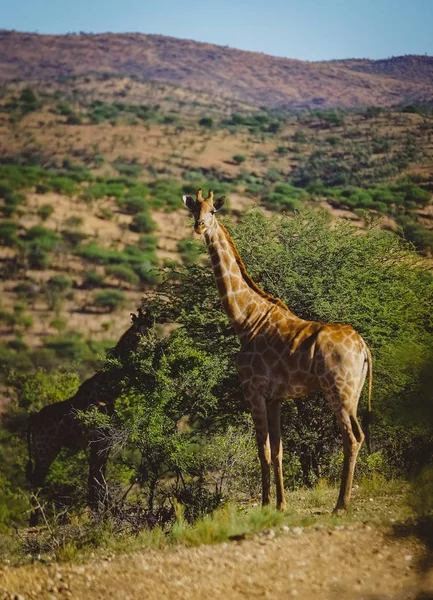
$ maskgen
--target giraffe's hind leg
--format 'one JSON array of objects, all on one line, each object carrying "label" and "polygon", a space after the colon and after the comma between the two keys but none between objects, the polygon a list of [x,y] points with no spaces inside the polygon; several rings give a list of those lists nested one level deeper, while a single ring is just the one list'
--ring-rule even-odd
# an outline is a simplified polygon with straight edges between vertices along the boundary
[{"label": "giraffe's hind leg", "polygon": [[356,414],[350,414],[343,409],[339,415],[337,415],[339,426],[343,439],[343,451],[344,455],[343,468],[339,495],[334,512],[347,508],[350,501],[354,473],[357,457],[362,444],[364,440],[364,435],[357,419]]},{"label": "giraffe's hind leg", "polygon": [[366,363],[363,354],[359,354],[352,361],[348,361],[344,364],[338,362],[331,365],[327,376],[322,379],[322,389],[335,414],[343,440],[343,451],[344,457],[340,491],[334,512],[347,508],[350,501],[353,479],[357,457],[365,437],[357,417],[357,407],[366,376]]}]

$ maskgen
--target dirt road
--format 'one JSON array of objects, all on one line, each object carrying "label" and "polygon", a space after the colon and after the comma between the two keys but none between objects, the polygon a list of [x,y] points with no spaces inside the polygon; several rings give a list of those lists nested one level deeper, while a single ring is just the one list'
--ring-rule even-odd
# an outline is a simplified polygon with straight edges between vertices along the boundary
[{"label": "dirt road", "polygon": [[151,600],[171,599],[175,600],[222,599],[228,600],[266,598],[278,599],[381,600],[425,600],[433,598],[433,567],[427,548],[417,538],[396,536],[389,528],[372,527],[363,525],[351,525],[332,529],[305,529],[297,528],[267,531],[253,539],[240,540],[225,544],[125,554],[96,559],[84,565],[35,565],[17,568],[0,567],[0,599],[34,599],[63,600],[69,598],[80,600]]}]

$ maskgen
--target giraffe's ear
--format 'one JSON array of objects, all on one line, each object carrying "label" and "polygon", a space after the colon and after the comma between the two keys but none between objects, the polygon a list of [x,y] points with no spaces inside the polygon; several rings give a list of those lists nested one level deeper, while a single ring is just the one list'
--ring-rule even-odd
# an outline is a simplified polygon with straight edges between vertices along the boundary
[{"label": "giraffe's ear", "polygon": [[223,206],[225,201],[225,196],[223,196],[219,198],[215,200],[214,200],[213,204],[215,211],[216,211],[220,210]]},{"label": "giraffe's ear", "polygon": [[184,203],[191,212],[194,209],[195,203],[192,197],[187,195],[183,195],[182,198]]}]

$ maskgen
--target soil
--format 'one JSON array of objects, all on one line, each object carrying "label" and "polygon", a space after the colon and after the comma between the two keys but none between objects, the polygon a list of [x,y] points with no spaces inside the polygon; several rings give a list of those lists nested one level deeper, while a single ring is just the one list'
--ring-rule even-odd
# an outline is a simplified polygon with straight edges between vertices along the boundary
[{"label": "soil", "polygon": [[80,600],[108,600],[112,599],[133,600],[173,599],[186,600],[211,598],[228,600],[264,598],[280,599],[373,600],[427,600],[433,598],[433,563],[426,547],[419,539],[409,536],[399,537],[392,528],[360,524],[319,529],[285,528],[278,530],[268,530],[253,538],[215,545],[110,555],[95,559],[84,565],[57,565],[45,566],[38,564],[18,568],[0,567],[0,599],[33,599],[62,600],[68,598]]}]

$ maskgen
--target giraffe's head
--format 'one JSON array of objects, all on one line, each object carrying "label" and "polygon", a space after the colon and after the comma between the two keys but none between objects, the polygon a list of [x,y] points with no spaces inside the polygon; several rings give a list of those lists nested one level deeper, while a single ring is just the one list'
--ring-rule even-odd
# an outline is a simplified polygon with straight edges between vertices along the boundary
[{"label": "giraffe's head", "polygon": [[201,188],[197,192],[195,201],[191,196],[185,195],[183,197],[183,201],[187,207],[192,213],[194,217],[194,228],[196,233],[200,234],[213,227],[215,223],[215,213],[223,206],[225,198],[224,196],[214,200],[213,190],[209,190],[208,197],[203,199]]}]

